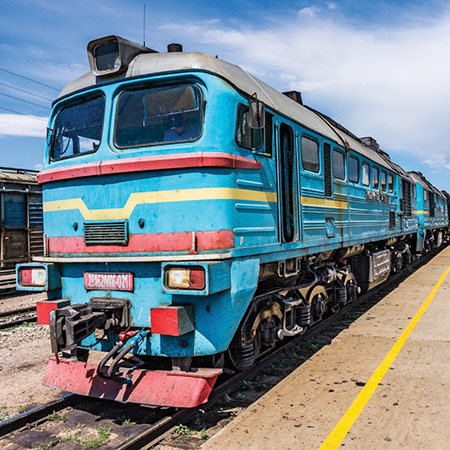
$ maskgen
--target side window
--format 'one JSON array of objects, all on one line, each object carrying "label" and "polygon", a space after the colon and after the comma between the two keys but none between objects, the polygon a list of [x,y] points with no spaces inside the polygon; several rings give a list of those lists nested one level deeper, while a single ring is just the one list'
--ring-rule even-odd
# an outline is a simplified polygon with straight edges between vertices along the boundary
[{"label": "side window", "polygon": [[428,192],[425,188],[423,191],[424,196],[423,194],[423,197],[425,202],[428,201]]},{"label": "side window", "polygon": [[368,163],[364,162],[362,164],[362,184],[366,186],[369,186],[370,182],[370,174],[369,172],[370,168]]},{"label": "side window", "polygon": [[386,192],[386,173],[385,171],[381,171],[380,182],[382,191]]},{"label": "side window", "polygon": [[251,129],[249,125],[249,113],[248,108],[239,104],[238,111],[236,138],[237,143],[241,146],[251,150],[255,150],[261,148],[263,144],[263,129]]},{"label": "side window", "polygon": [[392,193],[394,189],[394,185],[393,176],[390,174],[388,174],[388,190],[391,194]]},{"label": "side window", "polygon": [[302,164],[304,169],[310,171],[315,172],[319,172],[319,150],[318,143],[315,141],[306,137],[302,137],[301,142],[301,148]]},{"label": "side window", "polygon": [[340,151],[336,149],[333,149],[333,171],[334,177],[338,179],[343,180],[345,179],[345,158],[344,154]]},{"label": "side window", "polygon": [[352,156],[350,156],[348,162],[348,166],[349,178],[351,182],[358,183],[359,181],[359,161],[356,157]]},{"label": "side window", "polygon": [[372,169],[372,186],[374,189],[378,189],[379,187],[379,171],[377,167],[373,166]]},{"label": "side window", "polygon": [[412,185],[412,194],[415,199],[416,197],[416,186],[414,182]]}]

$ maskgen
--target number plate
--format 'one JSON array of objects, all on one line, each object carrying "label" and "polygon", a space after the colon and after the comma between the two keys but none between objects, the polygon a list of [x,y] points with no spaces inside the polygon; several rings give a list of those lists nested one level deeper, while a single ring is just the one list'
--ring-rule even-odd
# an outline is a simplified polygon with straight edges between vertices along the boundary
[{"label": "number plate", "polygon": [[132,273],[94,273],[84,272],[84,285],[87,290],[103,290],[126,291],[134,291],[134,277]]}]

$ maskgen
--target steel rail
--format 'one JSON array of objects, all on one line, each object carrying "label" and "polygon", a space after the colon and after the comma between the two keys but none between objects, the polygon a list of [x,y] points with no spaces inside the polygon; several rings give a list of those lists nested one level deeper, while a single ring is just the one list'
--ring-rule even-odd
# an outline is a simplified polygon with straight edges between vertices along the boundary
[{"label": "steel rail", "polygon": [[59,411],[69,406],[73,406],[76,402],[81,400],[82,397],[72,394],[68,394],[45,404],[32,409],[28,411],[6,420],[0,423],[0,438],[19,429],[37,422],[55,411]]},{"label": "steel rail", "polygon": [[25,313],[34,312],[36,311],[36,306],[28,306],[30,307],[25,307],[7,311],[1,311],[0,314],[0,318],[5,317],[21,314]]},{"label": "steel rail", "polygon": [[0,330],[14,327],[30,322],[37,322],[37,315],[33,315],[31,316],[26,317],[19,319],[18,319],[11,321],[0,322]]},{"label": "steel rail", "polygon": [[254,377],[259,371],[276,361],[280,356],[321,332],[337,320],[342,318],[353,309],[369,300],[373,296],[388,288],[404,277],[408,277],[411,273],[428,262],[447,246],[444,245],[416,261],[398,273],[394,274],[387,280],[359,297],[342,308],[336,313],[319,322],[300,336],[295,337],[260,359],[250,368],[243,372],[238,373],[214,387],[207,403],[194,408],[182,409],[173,414],[162,419],[128,441],[121,444],[116,450],[134,450],[150,448],[157,444],[166,436],[172,432],[177,425],[186,423],[193,419],[200,409],[204,410],[208,409],[218,402],[221,397],[232,392],[241,386],[243,382]]},{"label": "steel rail", "polygon": [[[200,409],[208,409],[218,402],[221,397],[232,392],[241,386],[244,381],[252,378],[261,370],[273,363],[285,353],[329,327],[334,322],[340,319],[357,306],[363,304],[372,297],[393,286],[399,280],[407,277],[414,271],[428,262],[447,246],[442,246],[415,262],[400,272],[392,276],[387,280],[343,307],[336,313],[322,320],[301,335],[290,339],[268,354],[262,357],[250,368],[243,372],[234,374],[215,387],[207,403],[194,408],[179,409],[169,408],[169,414],[150,425],[142,432],[117,446],[115,450],[135,450],[152,447],[160,442],[166,436],[172,432],[177,425],[188,422],[194,418]],[[59,411],[69,406],[74,406],[83,399],[87,398],[73,394],[69,394],[0,423],[0,437],[1,437],[42,420],[55,411]]]}]

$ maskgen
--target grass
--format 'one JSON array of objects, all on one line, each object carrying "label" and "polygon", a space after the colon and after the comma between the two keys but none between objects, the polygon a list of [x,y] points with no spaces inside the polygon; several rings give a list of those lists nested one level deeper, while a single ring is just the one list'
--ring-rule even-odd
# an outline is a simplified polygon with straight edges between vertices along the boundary
[{"label": "grass", "polygon": [[70,434],[65,437],[65,441],[70,442],[78,443],[82,445],[86,449],[94,449],[101,446],[105,445],[109,442],[110,438],[110,429],[102,427],[98,427],[96,431],[97,431],[97,436],[90,437],[86,438],[81,438],[75,434]]},{"label": "grass", "polygon": [[253,390],[254,388],[253,383],[250,381],[243,381],[241,388],[241,390]]},{"label": "grass", "polygon": [[194,432],[192,429],[185,425],[179,424],[175,429],[175,433],[182,435],[191,435],[195,434],[195,430]]},{"label": "grass", "polygon": [[322,349],[323,345],[318,343],[310,342],[306,342],[305,344],[305,348],[308,350],[313,351],[318,351],[321,347]]},{"label": "grass", "polygon": [[66,422],[67,420],[66,416],[58,413],[54,411],[52,413],[47,416],[47,420],[52,421],[59,421]]},{"label": "grass", "polygon": [[204,429],[205,424],[203,418],[201,417],[196,417],[193,421],[192,423],[194,427],[201,430],[202,429]]},{"label": "grass", "polygon": [[26,412],[33,408],[35,406],[32,404],[26,404],[19,407],[18,408],[18,413],[21,414]]},{"label": "grass", "polygon": [[7,407],[5,406],[1,406],[0,409],[0,422],[7,420],[11,417],[8,413],[7,411]]},{"label": "grass", "polygon": [[117,416],[116,422],[121,425],[135,425],[136,423],[137,422],[133,421],[125,415],[123,415],[118,417]]},{"label": "grass", "polygon": [[96,437],[86,438],[81,440],[82,446],[83,444],[86,449],[92,449],[105,445],[109,442],[110,436],[110,430],[103,427],[99,427],[97,430],[97,435]]},{"label": "grass", "polygon": [[201,435],[200,436],[202,440],[206,440],[210,438],[209,437],[207,433],[206,434],[206,429],[202,429],[201,431]]}]

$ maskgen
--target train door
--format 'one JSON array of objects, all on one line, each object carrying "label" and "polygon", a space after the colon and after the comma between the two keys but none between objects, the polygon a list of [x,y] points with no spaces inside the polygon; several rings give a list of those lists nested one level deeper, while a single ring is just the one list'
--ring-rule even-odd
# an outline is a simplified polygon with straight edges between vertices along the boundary
[{"label": "train door", "polygon": [[279,237],[281,242],[293,242],[296,238],[297,233],[296,194],[296,169],[294,145],[294,136],[292,128],[283,122],[279,128],[279,135],[277,140],[278,146],[278,177],[279,181],[278,186],[279,197],[278,201],[279,223]]},{"label": "train door", "polygon": [[25,193],[10,191],[6,190],[2,196],[2,241],[1,250],[2,268],[5,264],[5,261],[21,259],[27,257],[27,208],[26,210],[27,201]]}]

